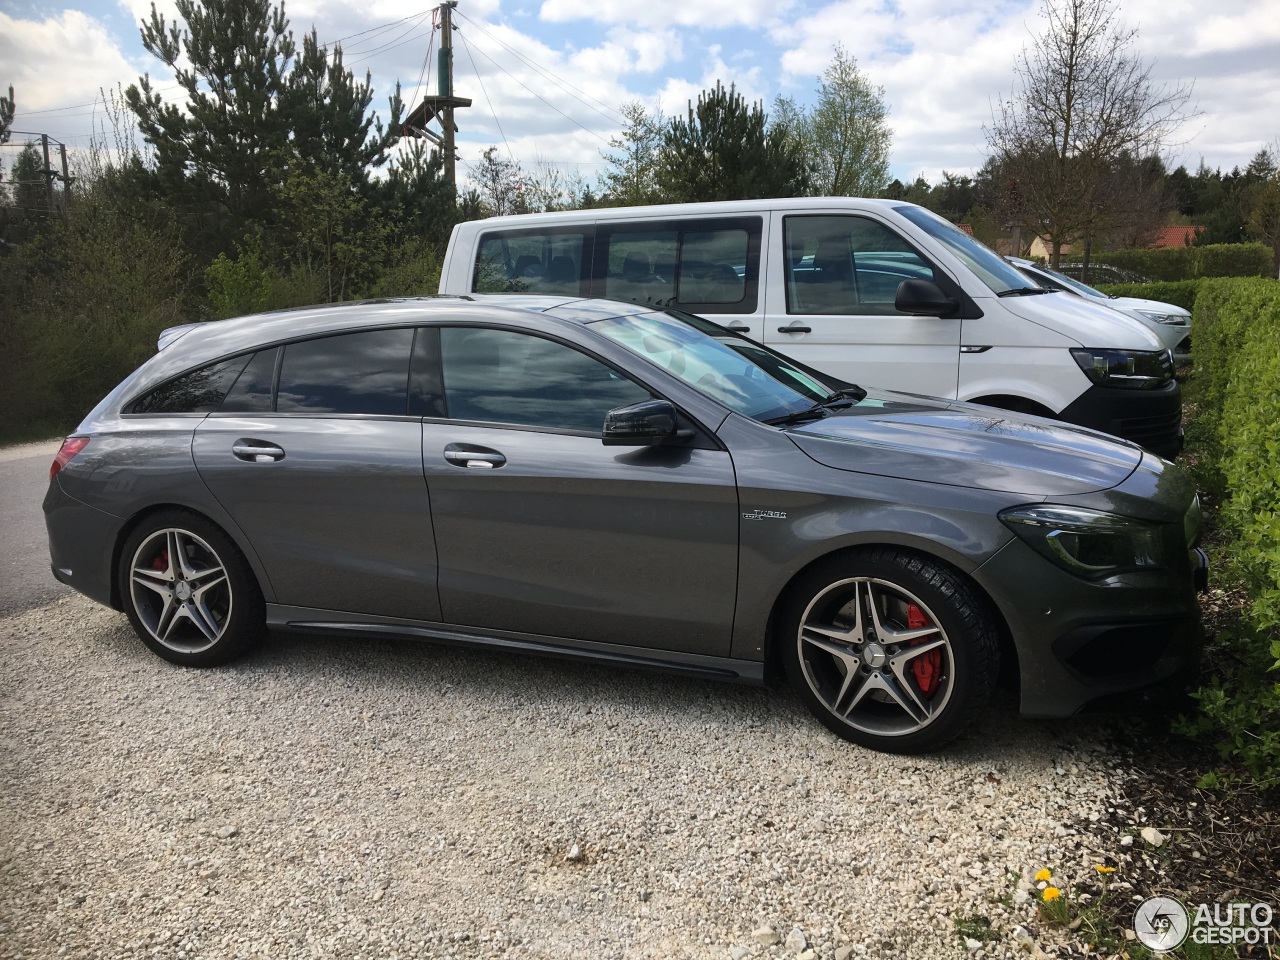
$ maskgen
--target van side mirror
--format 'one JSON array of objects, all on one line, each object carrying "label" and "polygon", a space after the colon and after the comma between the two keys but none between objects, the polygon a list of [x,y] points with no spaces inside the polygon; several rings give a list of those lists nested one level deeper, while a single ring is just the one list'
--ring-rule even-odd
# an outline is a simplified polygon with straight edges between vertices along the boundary
[{"label": "van side mirror", "polygon": [[928,316],[941,317],[950,315],[959,309],[959,302],[946,296],[936,284],[930,281],[917,279],[909,279],[901,282],[896,291],[895,308],[900,312],[916,316]]},{"label": "van side mirror", "polygon": [[603,426],[601,439],[604,445],[618,445],[639,446],[655,444],[677,436],[676,421],[676,412],[673,404],[665,400],[651,400],[613,409],[607,412]]}]

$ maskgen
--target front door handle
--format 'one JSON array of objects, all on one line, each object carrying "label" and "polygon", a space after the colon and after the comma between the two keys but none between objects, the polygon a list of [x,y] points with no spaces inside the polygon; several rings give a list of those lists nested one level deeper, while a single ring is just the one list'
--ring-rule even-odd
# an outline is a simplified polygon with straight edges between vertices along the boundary
[{"label": "front door handle", "polygon": [[782,326],[777,328],[778,332],[783,333],[810,333],[812,328],[797,321],[793,321],[789,326]]},{"label": "front door handle", "polygon": [[239,439],[232,445],[232,452],[238,458],[247,462],[273,462],[283,460],[286,452],[280,447],[261,440],[249,439]]},{"label": "front door handle", "polygon": [[449,443],[444,449],[443,453],[445,460],[456,466],[478,469],[494,469],[506,464],[506,457],[499,452],[488,448],[456,443]]}]

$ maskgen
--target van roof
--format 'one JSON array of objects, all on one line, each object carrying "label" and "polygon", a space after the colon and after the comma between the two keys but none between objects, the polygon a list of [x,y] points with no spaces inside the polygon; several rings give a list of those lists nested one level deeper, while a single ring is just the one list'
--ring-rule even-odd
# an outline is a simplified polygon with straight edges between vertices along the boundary
[{"label": "van roof", "polygon": [[833,208],[845,207],[851,210],[887,209],[914,205],[902,201],[872,198],[836,197],[800,197],[766,199],[664,204],[642,206],[604,207],[545,213],[505,215],[470,221],[466,225],[538,224],[560,222],[580,222],[588,220],[644,218],[648,220],[679,219],[693,217],[745,215],[773,211],[829,211]]}]

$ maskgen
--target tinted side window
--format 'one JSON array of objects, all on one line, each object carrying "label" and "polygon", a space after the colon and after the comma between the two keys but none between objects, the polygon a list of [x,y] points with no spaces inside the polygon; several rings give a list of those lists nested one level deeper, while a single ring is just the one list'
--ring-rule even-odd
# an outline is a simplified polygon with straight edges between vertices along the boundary
[{"label": "tinted side window", "polygon": [[473,291],[478,292],[519,292],[580,295],[589,276],[590,252],[591,246],[588,234],[581,230],[575,231],[556,230],[539,232],[522,231],[486,234],[481,239],[473,276]]},{"label": "tinted side window", "polygon": [[650,393],[604,364],[575,349],[547,339],[516,332],[486,328],[453,327],[441,329],[440,338],[445,400],[449,418],[600,433],[606,413],[611,409],[650,399]]},{"label": "tinted side window", "polygon": [[248,354],[216,363],[186,374],[155,388],[134,403],[131,412],[139,414],[207,413],[218,409],[228,391],[252,356]]},{"label": "tinted side window", "polygon": [[741,217],[725,219],[634,223],[601,226],[598,231],[595,273],[600,296],[647,304],[670,305],[701,314],[753,313],[758,303],[760,246],[764,219],[758,217]]},{"label": "tinted side window", "polygon": [[674,299],[676,291],[676,266],[678,250],[678,233],[674,230],[644,232],[616,232],[609,239],[604,297],[641,303],[668,304]]},{"label": "tinted side window", "polygon": [[413,329],[369,330],[288,344],[284,347],[276,403],[277,412],[401,415],[406,413],[408,378]]},{"label": "tinted side window", "polygon": [[272,390],[277,357],[279,348],[270,348],[256,353],[245,367],[219,408],[221,412],[249,413],[270,412],[272,408]]},{"label": "tinted side window", "polygon": [[849,314],[898,315],[894,305],[898,285],[905,279],[937,280],[932,266],[893,230],[874,220],[853,216],[796,216],[784,218],[785,271],[788,313],[827,315]]}]

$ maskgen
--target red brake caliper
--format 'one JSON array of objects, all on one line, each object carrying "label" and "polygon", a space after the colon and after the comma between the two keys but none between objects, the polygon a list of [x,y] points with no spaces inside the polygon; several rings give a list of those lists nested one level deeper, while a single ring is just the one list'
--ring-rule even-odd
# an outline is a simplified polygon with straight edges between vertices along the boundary
[{"label": "red brake caliper", "polygon": [[[911,663],[912,674],[918,687],[926,699],[932,698],[940,684],[942,669],[942,648],[935,648],[915,658]],[[907,629],[919,629],[932,625],[917,604],[908,604],[907,609]],[[926,642],[930,639],[921,637],[910,642],[909,646],[916,646]]]},{"label": "red brake caliper", "polygon": [[153,560],[152,567],[154,570],[161,571],[166,570],[169,565],[168,551],[164,550]]}]

